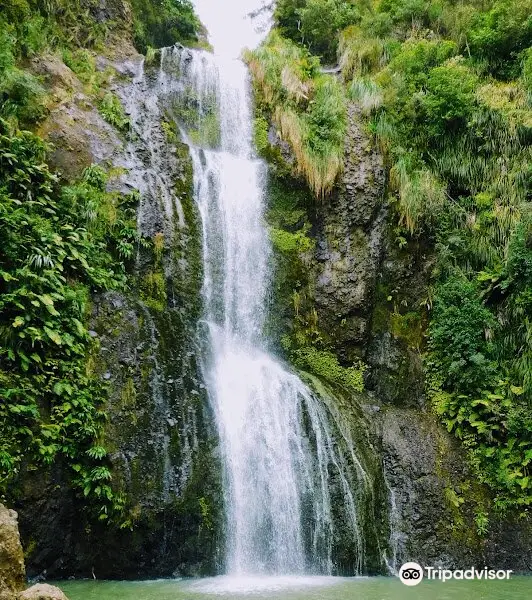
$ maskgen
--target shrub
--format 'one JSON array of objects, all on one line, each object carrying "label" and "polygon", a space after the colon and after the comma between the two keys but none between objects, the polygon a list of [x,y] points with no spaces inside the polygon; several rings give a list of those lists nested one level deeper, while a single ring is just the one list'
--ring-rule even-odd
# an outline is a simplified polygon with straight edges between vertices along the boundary
[{"label": "shrub", "polygon": [[474,92],[478,84],[478,78],[469,69],[459,62],[450,62],[439,67],[433,68],[429,73],[426,84],[426,93],[422,96],[421,105],[425,113],[429,129],[427,136],[436,136],[450,133],[466,125],[468,120],[475,108],[475,96]]},{"label": "shrub", "polygon": [[505,77],[517,74],[516,69],[519,65],[519,55],[521,51],[532,45],[532,0],[500,0],[495,2],[490,11],[477,13],[467,33],[467,38],[472,54],[479,59],[484,60],[489,71],[494,74]]},{"label": "shrub", "polygon": [[301,43],[314,53],[322,56],[325,61],[335,62],[339,32],[349,25],[357,22],[360,18],[357,4],[348,0],[281,0],[277,3],[274,15],[280,31],[285,37]]},{"label": "shrub", "polygon": [[399,74],[407,84],[408,93],[418,90],[426,81],[428,72],[433,68],[440,65],[457,53],[457,47],[455,43],[451,41],[441,40],[431,40],[411,38],[405,41],[400,50],[389,63],[389,71]]},{"label": "shrub", "polygon": [[307,0],[304,7],[298,10],[298,15],[301,23],[300,27],[305,45],[314,53],[323,56],[324,61],[335,62],[338,43],[338,36],[340,31],[359,20],[359,14],[356,4],[342,0]]},{"label": "shrub", "polygon": [[492,361],[492,345],[489,340],[495,327],[495,321],[491,313],[482,303],[476,285],[457,274],[437,287],[435,294],[431,324],[429,330],[429,346],[440,366],[439,370],[444,378],[443,382],[446,387],[455,390],[473,392],[490,382],[494,372]]},{"label": "shrub", "polygon": [[200,23],[194,12],[193,4],[188,0],[132,0],[134,19],[134,31],[135,43],[139,51],[145,54],[149,46],[158,47],[170,46],[176,42],[190,42],[197,41],[197,37],[200,27]]},{"label": "shrub", "polygon": [[348,367],[344,367],[339,364],[338,359],[333,353],[326,351],[318,350],[313,347],[304,347],[295,351],[294,360],[296,366],[328,381],[334,384],[341,385],[355,392],[362,392],[364,389],[364,380],[363,378],[366,367],[361,363]]}]

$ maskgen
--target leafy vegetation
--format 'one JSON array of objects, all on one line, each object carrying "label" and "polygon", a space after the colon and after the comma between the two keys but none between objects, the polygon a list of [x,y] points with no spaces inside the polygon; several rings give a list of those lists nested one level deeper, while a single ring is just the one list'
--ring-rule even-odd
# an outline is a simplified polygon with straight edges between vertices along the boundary
[{"label": "leafy vegetation", "polygon": [[[390,172],[390,193],[396,207],[403,246],[417,238],[432,245],[436,256],[426,359],[429,393],[437,414],[466,447],[478,478],[492,488],[498,508],[517,507],[525,511],[532,501],[531,463],[532,459],[532,300],[532,216],[530,211],[532,100],[532,4],[530,0],[440,1],[382,0],[378,2],[279,0],[275,15],[280,33],[330,62],[335,50],[349,99],[359,104],[367,120],[367,126],[386,157]],[[286,106],[278,71],[267,69],[276,57],[262,60],[263,70],[256,75],[272,115]],[[328,23],[322,27],[315,9],[319,3]],[[277,40],[269,43],[272,54],[286,43]],[[293,49],[284,61],[290,65],[298,55]],[[302,87],[293,87],[292,102],[298,104],[295,95]],[[328,31],[327,46],[319,36]],[[313,23],[305,23],[305,17],[313,14]],[[477,527],[485,528],[482,518]]]},{"label": "leafy vegetation", "polygon": [[[343,88],[335,78],[320,72],[319,61],[306,50],[283,38],[274,30],[264,44],[256,50],[247,54],[247,60],[253,76],[259,108],[264,114],[263,119],[274,123],[281,138],[289,144],[295,156],[295,171],[305,177],[314,193],[320,197],[330,191],[342,166],[346,126],[346,115],[345,94]],[[260,140],[263,151],[268,147],[268,141],[263,132]]]},{"label": "leafy vegetation", "polygon": [[315,54],[322,56],[325,61],[334,62],[338,43],[338,34],[345,28],[359,19],[359,11],[355,2],[347,2],[343,0],[281,0],[276,4],[275,16],[280,32],[285,36],[304,45]]},{"label": "leafy vegetation", "polygon": [[124,132],[128,131],[130,127],[130,122],[118,97],[111,92],[107,92],[102,99],[99,108],[100,112],[106,121],[118,129]]},{"label": "leafy vegetation", "polygon": [[102,383],[92,375],[87,358],[94,349],[85,324],[92,290],[117,288],[125,286],[125,268],[138,238],[135,227],[136,195],[125,197],[105,191],[107,176],[103,170],[96,166],[86,169],[82,180],[72,185],[61,187],[56,176],[45,163],[47,149],[42,140],[33,134],[12,129],[5,121],[0,121],[0,236],[3,242],[0,254],[0,416],[2,435],[0,443],[0,489],[3,493],[22,467],[49,464],[61,457],[72,468],[72,483],[82,497],[87,497],[100,519],[120,518],[124,505],[124,499],[112,491],[106,450],[98,443],[106,420],[102,407],[105,395]]},{"label": "leafy vegetation", "polygon": [[[140,238],[136,229],[137,193],[126,195],[107,192],[108,174],[98,166],[87,167],[80,180],[65,184],[47,165],[48,147],[38,135],[22,129],[36,129],[51,106],[43,80],[33,74],[30,59],[50,51],[58,54],[84,85],[84,92],[93,99],[103,117],[117,129],[127,134],[130,124],[118,97],[105,89],[113,69],[97,69],[96,55],[110,41],[130,34],[131,18],[138,48],[147,50],[148,45],[167,45],[179,41],[195,40],[200,25],[188,0],[132,2],[133,15],[129,15],[127,4],[94,0],[5,0],[0,3],[0,236],[2,243],[0,257],[0,496],[14,483],[22,470],[44,467],[58,461],[71,469],[69,481],[93,517],[126,526],[125,497],[113,490],[110,465],[104,443],[106,387],[92,371],[93,355],[99,348],[87,330],[92,292],[125,288],[135,248],[148,242]],[[164,282],[159,273],[148,273],[139,287],[154,308],[159,309],[165,301]],[[159,269],[161,241],[154,242]]]},{"label": "leafy vegetation", "polygon": [[159,48],[171,45],[178,41],[184,43],[196,42],[200,27],[200,23],[194,12],[193,5],[189,0],[131,0],[134,16],[134,37],[136,46],[141,52],[146,53],[149,47]]},{"label": "leafy vegetation", "polygon": [[365,366],[362,362],[348,367],[344,367],[339,364],[338,359],[333,353],[326,351],[320,351],[313,347],[306,347],[296,350],[294,361],[297,366],[325,380],[337,385],[339,384],[354,392],[362,392],[364,389],[364,378]]}]

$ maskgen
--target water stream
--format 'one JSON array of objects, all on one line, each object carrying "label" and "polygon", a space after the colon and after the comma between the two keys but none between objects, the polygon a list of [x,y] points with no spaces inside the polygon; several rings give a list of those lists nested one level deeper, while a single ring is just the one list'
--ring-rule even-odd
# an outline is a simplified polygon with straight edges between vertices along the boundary
[{"label": "water stream", "polygon": [[268,312],[272,254],[265,219],[267,168],[256,156],[252,142],[253,113],[248,72],[240,57],[243,48],[256,46],[268,31],[272,11],[259,0],[235,0],[225,4],[210,0],[197,0],[196,7],[209,32],[214,52],[176,47],[162,49],[159,72],[142,68],[123,100],[132,120],[134,135],[127,162],[143,197],[157,198],[160,209],[159,223],[148,210],[154,203],[140,203],[139,227],[149,235],[184,225],[184,210],[172,191],[178,167],[167,147],[160,121],[173,119],[190,150],[193,163],[195,200],[202,221],[204,316],[199,326],[204,348],[203,372],[217,426],[223,468],[226,544],[223,570],[230,575],[337,574],[335,551],[340,536],[349,540],[350,558],[343,561],[343,572],[354,574],[364,571],[364,524],[360,516],[358,493],[372,487],[340,411],[313,393],[295,373],[270,353],[263,331]]},{"label": "water stream", "polygon": [[[329,482],[331,473],[341,482],[346,518],[345,525],[359,551],[355,571],[362,566],[362,543],[355,500],[344,459],[338,451],[327,410],[294,373],[290,372],[268,352],[263,332],[271,273],[271,248],[264,220],[266,166],[256,158],[252,144],[252,111],[248,73],[239,57],[243,46],[259,42],[264,29],[257,31],[249,14],[261,8],[257,0],[223,3],[223,16],[219,14],[221,3],[199,1],[196,6],[210,33],[215,52],[173,50],[164,54],[163,61],[179,61],[179,97],[182,104],[195,104],[197,121],[191,120],[184,134],[190,148],[194,166],[194,195],[200,211],[203,230],[204,310],[210,350],[205,360],[205,376],[218,427],[223,457],[227,530],[226,571],[231,574],[299,574],[308,572],[333,573],[334,522]],[[359,463],[361,479],[365,475]]]}]

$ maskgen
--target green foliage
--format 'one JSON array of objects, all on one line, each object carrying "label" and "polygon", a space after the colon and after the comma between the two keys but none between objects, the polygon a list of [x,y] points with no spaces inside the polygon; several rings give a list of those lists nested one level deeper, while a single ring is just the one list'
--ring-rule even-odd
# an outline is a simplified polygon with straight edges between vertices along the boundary
[{"label": "green foliage", "polygon": [[187,43],[196,42],[200,27],[200,23],[194,12],[193,4],[188,0],[132,0],[132,5],[134,17],[134,34],[136,47],[145,54],[150,46],[158,48],[172,45],[177,42]]},{"label": "green foliage", "polygon": [[463,127],[467,123],[474,111],[476,102],[474,92],[478,84],[478,78],[463,65],[456,61],[446,63],[442,66],[431,69],[426,84],[425,93],[421,101],[421,109],[426,114],[427,125],[430,129],[427,134],[435,136],[446,134]]},{"label": "green foliage", "polygon": [[16,34],[12,27],[2,27],[2,21],[0,17],[0,117],[27,125],[39,120],[45,114],[44,99],[44,89],[36,78],[31,74],[16,67],[17,53],[21,50],[17,46]]},{"label": "green foliage", "polygon": [[433,308],[429,345],[444,377],[443,384],[446,388],[459,389],[465,392],[473,392],[492,378],[494,371],[490,358],[492,352],[491,333],[496,323],[491,313],[483,304],[476,286],[463,277],[455,276],[449,278],[437,288]]},{"label": "green foliage", "polygon": [[308,252],[314,248],[314,240],[306,236],[303,231],[298,231],[294,233],[285,230],[274,228],[270,228],[270,237],[276,250],[282,253],[297,253]]},{"label": "green foliage", "polygon": [[[248,53],[246,57],[252,73],[258,102],[263,108],[266,115],[275,125],[280,135],[290,146],[296,158],[295,171],[306,178],[312,190],[319,196],[330,191],[342,166],[346,125],[346,108],[345,91],[335,78],[319,73],[319,62],[306,51],[273,31],[263,45],[256,50]],[[258,140],[264,146],[267,142],[263,121],[262,138]]]},{"label": "green foliage", "polygon": [[61,46],[68,47],[91,47],[102,43],[111,29],[117,23],[105,22],[95,18],[100,6],[99,0],[3,0],[2,5],[2,13],[0,19],[1,25],[16,34],[17,42],[17,52],[26,57],[38,52],[48,46],[53,47]]},{"label": "green foliage", "polygon": [[281,0],[276,4],[275,15],[276,21],[282,34],[295,41],[303,44],[313,53],[323,56],[324,60],[331,62],[335,61],[338,42],[338,35],[343,29],[359,20],[359,12],[356,3],[343,0]]},{"label": "green foliage", "polygon": [[475,523],[477,530],[477,534],[482,537],[485,536],[488,531],[489,527],[489,519],[488,515],[484,512],[481,511],[476,513],[475,518]]},{"label": "green foliage", "polygon": [[299,12],[306,4],[306,0],[277,0],[275,7],[274,16],[277,27],[283,36],[297,42],[303,43],[301,31]]},{"label": "green foliage", "polygon": [[45,163],[47,148],[40,138],[30,133],[11,130],[5,122],[0,121],[0,236],[3,242],[0,251],[0,397],[0,417],[2,436],[0,443],[0,489],[4,492],[22,468],[51,463],[60,456],[72,467],[72,485],[102,520],[120,519],[125,500],[112,490],[105,451],[98,442],[106,419],[102,407],[105,397],[104,385],[87,370],[87,359],[93,345],[85,325],[90,290],[117,288],[125,283],[125,263],[137,237],[134,225],[132,204],[137,198],[124,198],[105,192],[107,177],[98,166],[86,169],[83,180],[74,185],[61,188],[57,176],[50,171]]},{"label": "green foliage", "polygon": [[[319,5],[352,10],[352,2],[309,2],[305,0],[284,0],[278,3],[275,15],[280,32],[321,55],[338,46],[339,63],[350,100],[358,104],[390,168],[390,192],[398,214],[401,246],[412,236],[421,236],[435,247],[436,260],[426,363],[430,397],[443,422],[464,443],[479,479],[493,489],[499,508],[530,504],[529,471],[532,419],[529,414],[532,395],[531,213],[530,209],[532,101],[532,6],[529,0],[454,1],[390,0],[357,3],[348,27],[338,33],[332,12],[313,10]],[[301,70],[291,80],[273,65],[282,56],[285,65],[298,63],[296,50],[281,52],[282,41],[272,41],[269,50],[273,57],[263,58],[258,75],[261,102],[267,106],[284,138],[281,114],[297,133],[296,117],[304,106],[309,86]],[[309,337],[322,349],[312,311],[302,307],[304,295],[298,289],[299,324],[287,342],[287,349],[306,348]],[[421,335],[419,320],[394,312],[387,325],[395,335],[418,349]],[[476,523],[480,536],[488,527],[481,513]],[[318,34],[327,31],[329,36],[326,51]],[[318,32],[320,19],[327,14],[329,23]],[[313,23],[303,24],[304,15],[312,15]],[[314,132],[316,139],[325,135],[318,126]],[[415,341],[409,339],[409,329],[415,329]]]},{"label": "green foliage", "polygon": [[268,121],[262,116],[257,116],[254,121],[254,130],[253,128],[254,136],[254,145],[257,151],[262,155],[268,150],[269,146],[269,141],[268,137],[269,125]]},{"label": "green foliage", "polygon": [[355,3],[351,3],[340,0],[307,0],[304,7],[300,9],[299,14],[303,39],[309,49],[313,52],[323,56],[324,60],[334,61],[336,56],[338,33],[347,26],[356,22],[359,14]]},{"label": "green foliage", "polygon": [[65,48],[62,53],[62,57],[64,62],[77,76],[83,83],[91,83],[96,71],[96,61],[94,55],[87,49],[75,49],[73,50]]},{"label": "green foliage", "polygon": [[[469,451],[471,463],[481,481],[491,486],[497,493],[497,505],[502,509],[512,506],[527,507],[532,501],[529,484],[529,465],[532,458],[532,420],[524,397],[526,389],[519,385],[519,371],[510,367],[515,358],[501,356],[501,343],[494,334],[498,326],[491,312],[483,304],[478,292],[479,285],[468,281],[462,276],[453,276],[439,286],[436,292],[429,338],[430,353],[427,360],[431,395],[436,412],[451,431],[462,441]],[[513,373],[514,383],[507,377]]]},{"label": "green foliage", "polygon": [[118,129],[123,132],[129,131],[130,126],[130,122],[124,111],[124,109],[118,97],[111,92],[107,92],[101,101],[99,107],[100,112],[106,121]]},{"label": "green foliage", "polygon": [[45,93],[43,88],[35,77],[29,73],[17,68],[12,68],[5,73],[3,79],[0,84],[0,115],[15,122],[28,125],[38,121],[45,115],[45,107],[44,103]]},{"label": "green foliage", "polygon": [[319,350],[313,347],[304,347],[295,351],[294,356],[294,363],[300,368],[336,385],[341,385],[354,392],[362,392],[364,389],[364,380],[363,378],[366,367],[362,362],[348,367],[343,367],[339,364],[338,359],[333,353]]},{"label": "green foliage", "polygon": [[522,73],[521,78],[522,82],[527,94],[528,106],[532,105],[532,49],[530,48],[523,53],[522,64]]},{"label": "green foliage", "polygon": [[484,61],[487,68],[493,74],[505,77],[517,75],[516,68],[518,68],[520,52],[532,45],[532,0],[500,0],[493,3],[490,10],[476,13],[466,34],[469,47],[473,56]]},{"label": "green foliage", "polygon": [[[4,80],[4,72],[21,59],[28,58],[48,48],[53,50],[58,49],[63,52],[65,62],[87,84],[94,75],[94,61],[88,49],[102,48],[113,32],[127,30],[128,24],[124,23],[120,7],[110,3],[107,9],[109,17],[103,20],[100,0],[5,0],[1,3],[0,18],[0,82]],[[150,47],[168,46],[176,42],[196,42],[200,24],[189,0],[132,0],[135,43],[143,53]],[[27,122],[35,121],[39,115],[22,115]],[[0,84],[0,99],[8,93],[7,87]]]}]

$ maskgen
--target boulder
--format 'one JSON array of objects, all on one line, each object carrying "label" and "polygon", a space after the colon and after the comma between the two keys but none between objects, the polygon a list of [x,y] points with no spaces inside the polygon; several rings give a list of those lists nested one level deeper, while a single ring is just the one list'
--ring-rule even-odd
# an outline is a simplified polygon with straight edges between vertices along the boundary
[{"label": "boulder", "polygon": [[46,584],[38,584],[31,587],[17,596],[17,600],[68,600],[64,593],[59,588]]},{"label": "boulder", "polygon": [[0,504],[0,600],[13,600],[18,592],[24,588],[25,580],[25,572],[23,552],[18,529],[17,513]]}]

